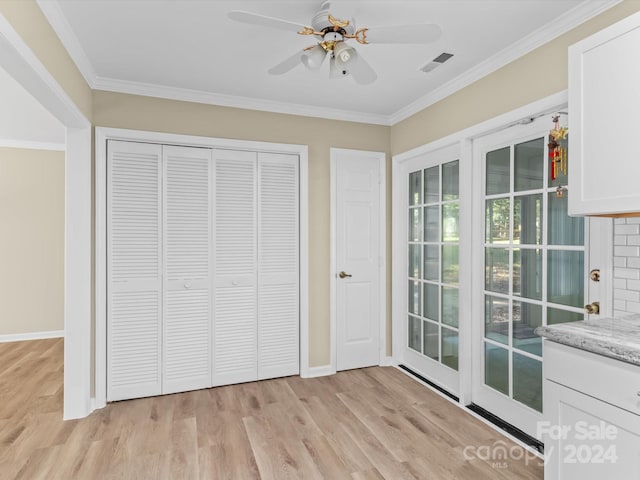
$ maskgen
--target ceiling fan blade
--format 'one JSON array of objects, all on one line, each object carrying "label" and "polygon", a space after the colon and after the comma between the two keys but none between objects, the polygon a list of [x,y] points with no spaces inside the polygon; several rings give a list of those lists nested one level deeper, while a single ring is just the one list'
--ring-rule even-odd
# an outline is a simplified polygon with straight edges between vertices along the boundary
[{"label": "ceiling fan blade", "polygon": [[406,44],[425,44],[433,42],[441,37],[442,31],[438,25],[432,24],[418,24],[414,25],[382,26],[376,27],[372,27],[366,30],[365,35],[366,43]]},{"label": "ceiling fan blade", "polygon": [[280,75],[288,72],[294,68],[298,65],[302,63],[302,55],[305,53],[302,50],[295,53],[295,54],[276,65],[269,69],[267,73],[274,75]]},{"label": "ceiling fan blade", "polygon": [[299,32],[307,27],[304,25],[281,19],[266,16],[254,13],[243,11],[232,11],[227,14],[229,18],[235,21],[256,25],[281,29],[295,32]]},{"label": "ceiling fan blade", "polygon": [[377,79],[377,75],[369,63],[358,53],[356,57],[353,62],[349,64],[349,70],[351,75],[358,84],[363,85],[371,84]]}]

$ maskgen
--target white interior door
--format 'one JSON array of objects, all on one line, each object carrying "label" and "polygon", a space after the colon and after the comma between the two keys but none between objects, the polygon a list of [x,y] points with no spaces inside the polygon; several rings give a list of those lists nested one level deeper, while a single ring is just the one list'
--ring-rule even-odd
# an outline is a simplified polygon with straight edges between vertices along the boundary
[{"label": "white interior door", "polygon": [[110,401],[162,394],[162,252],[161,177],[162,147],[157,145],[115,141],[109,141],[107,148],[107,246],[108,250],[107,277],[107,397]]},{"label": "white interior door", "polygon": [[379,364],[381,351],[380,338],[381,313],[380,309],[381,261],[380,243],[381,173],[380,158],[384,159],[384,153],[331,149],[331,156],[335,188],[335,241],[336,329],[336,370],[360,368]]},{"label": "white interior door", "polygon": [[163,394],[209,387],[211,383],[212,306],[211,203],[211,150],[191,147],[163,146],[163,169],[164,263],[163,356]]},{"label": "white interior door", "polygon": [[257,185],[256,172],[257,152],[213,150],[214,172],[215,277],[214,296],[215,300],[213,384],[220,385],[257,380],[257,214],[256,203]]}]

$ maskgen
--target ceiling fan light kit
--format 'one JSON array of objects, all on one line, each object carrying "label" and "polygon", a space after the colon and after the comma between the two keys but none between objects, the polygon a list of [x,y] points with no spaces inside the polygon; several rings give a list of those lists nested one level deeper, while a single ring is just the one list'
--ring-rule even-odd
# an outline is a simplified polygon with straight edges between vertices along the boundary
[{"label": "ceiling fan light kit", "polygon": [[362,45],[374,43],[383,44],[426,44],[437,40],[441,34],[440,28],[433,24],[424,24],[363,28],[356,30],[354,20],[341,20],[329,14],[330,2],[324,1],[316,15],[312,18],[311,27],[284,20],[249,12],[233,11],[228,14],[230,19],[250,24],[294,31],[300,35],[317,37],[318,43],[295,54],[268,70],[269,74],[278,75],[286,73],[301,63],[311,70],[319,70],[326,58],[330,57],[329,78],[336,78],[351,75],[358,84],[365,85],[374,82],[378,75],[353,46],[345,42],[352,39]]}]

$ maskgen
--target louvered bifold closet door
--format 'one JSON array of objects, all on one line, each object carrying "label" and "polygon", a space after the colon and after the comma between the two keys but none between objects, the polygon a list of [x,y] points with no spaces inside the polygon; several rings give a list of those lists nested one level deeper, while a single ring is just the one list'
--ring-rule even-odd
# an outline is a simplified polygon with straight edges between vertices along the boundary
[{"label": "louvered bifold closet door", "polygon": [[107,277],[107,400],[116,400],[161,394],[161,223],[161,147],[156,145],[114,141],[109,141],[107,147],[107,199],[107,244],[108,250]]},{"label": "louvered bifold closet door", "polygon": [[260,153],[258,159],[258,364],[258,378],[263,379],[299,374],[299,216],[298,155]]},{"label": "louvered bifold closet door", "polygon": [[257,291],[257,261],[256,168],[257,153],[253,152],[214,150],[214,203],[215,299],[213,385],[220,385],[257,380]]},{"label": "louvered bifold closet door", "polygon": [[212,299],[211,209],[211,149],[190,147],[163,146],[164,180],[163,210],[164,214],[164,301],[163,336],[163,394],[203,388],[211,386]]}]

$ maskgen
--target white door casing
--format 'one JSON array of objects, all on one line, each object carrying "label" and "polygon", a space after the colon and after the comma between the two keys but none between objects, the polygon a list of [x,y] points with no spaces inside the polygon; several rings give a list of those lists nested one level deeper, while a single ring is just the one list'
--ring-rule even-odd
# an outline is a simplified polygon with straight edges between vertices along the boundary
[{"label": "white door casing", "polygon": [[385,315],[381,305],[381,287],[384,283],[381,276],[381,232],[384,226],[380,213],[383,200],[381,193],[382,179],[381,153],[349,150],[331,149],[332,171],[332,181],[335,185],[334,212],[335,253],[333,261],[332,283],[335,287],[335,312],[336,370],[344,370],[381,364],[381,324]]}]

